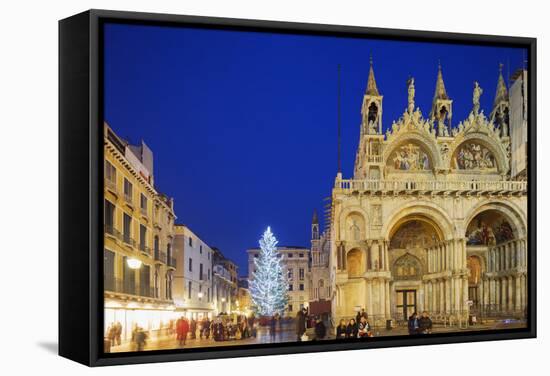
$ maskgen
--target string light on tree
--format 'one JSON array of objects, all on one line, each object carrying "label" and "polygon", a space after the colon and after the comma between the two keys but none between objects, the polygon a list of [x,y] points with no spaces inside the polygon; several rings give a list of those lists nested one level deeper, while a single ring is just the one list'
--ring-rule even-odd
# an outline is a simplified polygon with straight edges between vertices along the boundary
[{"label": "string light on tree", "polygon": [[250,290],[252,301],[258,314],[264,316],[270,316],[276,313],[282,314],[287,304],[288,300],[287,290],[288,282],[285,277],[276,246],[278,242],[271,230],[269,226],[259,241],[261,250],[258,257],[254,259],[255,267],[255,272],[252,273],[253,278],[250,282]]}]

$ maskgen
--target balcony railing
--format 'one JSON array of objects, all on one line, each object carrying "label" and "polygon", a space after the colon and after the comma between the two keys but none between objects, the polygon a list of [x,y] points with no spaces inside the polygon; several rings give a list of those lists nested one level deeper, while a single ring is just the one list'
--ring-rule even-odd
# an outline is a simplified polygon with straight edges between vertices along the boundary
[{"label": "balcony railing", "polygon": [[166,253],[157,249],[155,250],[154,251],[154,260],[157,261],[164,263],[166,263]]},{"label": "balcony railing", "polygon": [[112,225],[106,225],[108,224],[104,225],[104,233],[112,236],[120,240],[122,237],[121,233]]},{"label": "balcony railing", "polygon": [[381,163],[382,161],[382,156],[378,155],[367,155],[367,161],[371,163]]},{"label": "balcony railing", "polygon": [[133,205],[133,201],[132,196],[127,194],[126,192],[124,195],[124,199],[126,203]]},{"label": "balcony railing", "polygon": [[140,211],[142,215],[147,217],[148,216],[147,209],[147,208],[140,207]]},{"label": "balcony railing", "polygon": [[167,262],[168,266],[175,268],[176,268],[176,258],[171,256],[169,257],[167,257]]},{"label": "balcony railing", "polygon": [[404,181],[382,180],[360,180],[346,179],[344,180],[337,180],[335,184],[335,189],[343,191],[344,193],[356,191],[389,192],[440,192],[489,193],[527,193],[527,181]]},{"label": "balcony railing", "polygon": [[134,239],[132,238],[127,234],[122,234],[122,241],[127,244],[133,247],[136,247],[136,243]]},{"label": "balcony railing", "polygon": [[133,295],[152,298],[160,298],[159,294],[159,290],[147,284],[140,285],[139,289],[136,283],[132,280],[125,280],[117,278],[111,275],[105,275],[104,280],[104,291],[108,292],[112,292]]},{"label": "balcony railing", "polygon": [[116,182],[107,178],[105,180],[105,186],[112,191],[114,191],[116,193],[118,192],[116,184]]},{"label": "balcony railing", "polygon": [[146,255],[151,255],[151,249],[147,246],[145,244],[141,244],[140,242],[139,246],[139,250],[143,253],[148,254]]}]

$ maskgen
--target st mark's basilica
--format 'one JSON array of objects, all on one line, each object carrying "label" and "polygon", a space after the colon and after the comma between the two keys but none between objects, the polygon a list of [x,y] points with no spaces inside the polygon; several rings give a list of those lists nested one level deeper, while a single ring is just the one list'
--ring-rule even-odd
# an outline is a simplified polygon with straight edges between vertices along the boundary
[{"label": "st mark's basilica", "polygon": [[453,99],[447,94],[441,65],[438,69],[432,106],[427,117],[415,105],[415,78],[407,80],[408,98],[403,115],[383,132],[383,94],[377,86],[372,61],[361,108],[362,120],[353,176],[346,179],[339,170],[334,183],[330,216],[330,277],[333,282],[332,311],[335,322],[353,317],[359,309],[364,308],[373,324],[384,325],[388,319],[400,324],[412,313],[427,310],[434,321],[446,324],[466,326],[473,315],[479,318],[502,317],[525,319],[527,300],[527,150],[527,71],[521,68],[512,77],[508,89],[500,69],[493,105],[486,113],[480,107],[480,97],[486,89],[472,82],[472,102],[458,104],[472,107],[467,119],[453,119]]}]

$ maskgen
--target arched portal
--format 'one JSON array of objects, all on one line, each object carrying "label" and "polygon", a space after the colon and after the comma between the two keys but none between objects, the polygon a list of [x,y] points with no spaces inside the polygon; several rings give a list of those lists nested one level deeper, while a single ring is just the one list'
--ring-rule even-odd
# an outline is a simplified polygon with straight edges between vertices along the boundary
[{"label": "arched portal", "polygon": [[527,248],[525,234],[525,227],[521,215],[511,206],[499,203],[486,203],[473,211],[467,220],[465,233],[467,248],[469,276],[469,301],[479,314],[484,316],[523,317],[527,301],[526,276],[527,264]]},{"label": "arched portal", "polygon": [[389,240],[389,256],[391,265],[392,285],[392,315],[396,320],[405,322],[412,313],[427,309],[425,301],[429,293],[425,288],[424,275],[427,271],[428,251],[440,243],[444,238],[442,229],[430,218],[422,214],[411,214],[398,221],[390,231]]}]

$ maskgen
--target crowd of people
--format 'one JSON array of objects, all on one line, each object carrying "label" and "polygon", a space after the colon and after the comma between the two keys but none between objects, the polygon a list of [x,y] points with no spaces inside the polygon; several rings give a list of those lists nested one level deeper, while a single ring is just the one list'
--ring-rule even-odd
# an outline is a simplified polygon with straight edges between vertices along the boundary
[{"label": "crowd of people", "polygon": [[370,325],[368,321],[368,315],[363,308],[362,310],[357,313],[356,317],[351,319],[346,323],[346,320],[342,319],[336,329],[336,339],[347,339],[356,338],[365,339],[373,336],[372,330]]},{"label": "crowd of people", "polygon": [[202,339],[207,339],[212,338],[216,341],[238,340],[257,336],[257,321],[254,315],[247,316],[243,315],[239,315],[235,319],[227,315],[220,315],[211,321],[207,316],[199,321],[192,318],[188,319],[182,315],[176,322],[176,337],[180,346],[185,346],[187,339]]}]

